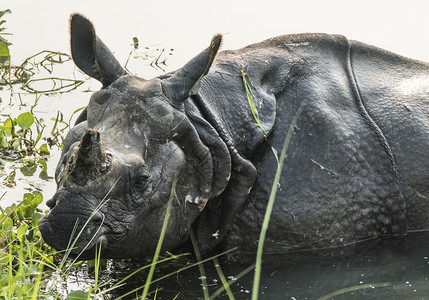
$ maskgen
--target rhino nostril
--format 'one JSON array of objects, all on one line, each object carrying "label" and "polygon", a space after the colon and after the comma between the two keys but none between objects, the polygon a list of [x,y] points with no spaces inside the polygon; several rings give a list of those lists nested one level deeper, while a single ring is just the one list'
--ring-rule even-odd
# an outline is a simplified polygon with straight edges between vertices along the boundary
[{"label": "rhino nostril", "polygon": [[102,223],[104,219],[104,215],[102,213],[98,212],[97,212],[93,215],[92,220],[93,222],[99,225],[100,224]]},{"label": "rhino nostril", "polygon": [[51,209],[55,207],[56,205],[56,201],[52,198],[48,200],[47,199],[46,205]]}]

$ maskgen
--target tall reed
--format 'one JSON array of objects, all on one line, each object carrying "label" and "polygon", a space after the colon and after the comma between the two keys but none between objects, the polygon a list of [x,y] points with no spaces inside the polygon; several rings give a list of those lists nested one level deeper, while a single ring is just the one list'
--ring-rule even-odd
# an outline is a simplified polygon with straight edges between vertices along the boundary
[{"label": "tall reed", "polygon": [[299,116],[304,108],[304,104],[301,104],[298,109],[289,127],[283,146],[279,160],[269,199],[266,210],[259,239],[257,252],[256,259],[256,264],[253,284],[252,295],[252,300],[257,300],[259,293],[260,280],[262,264],[262,257],[263,249],[266,233],[267,232],[274,204],[277,190],[287,150],[289,146],[291,137],[293,132]]}]

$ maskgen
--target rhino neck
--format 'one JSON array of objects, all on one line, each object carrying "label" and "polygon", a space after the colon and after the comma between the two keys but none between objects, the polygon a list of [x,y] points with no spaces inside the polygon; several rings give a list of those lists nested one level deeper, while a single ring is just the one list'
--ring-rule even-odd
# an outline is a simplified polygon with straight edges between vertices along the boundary
[{"label": "rhino neck", "polygon": [[222,239],[226,234],[236,215],[242,207],[246,200],[256,178],[256,169],[253,164],[242,156],[236,148],[223,124],[219,121],[215,114],[206,106],[201,96],[197,94],[191,96],[190,100],[185,105],[185,109],[188,117],[196,129],[201,139],[210,149],[214,161],[213,165],[219,168],[214,169],[212,190],[216,191],[216,197],[211,198],[202,212],[195,221],[193,225],[198,245],[201,252],[207,252],[214,248]]},{"label": "rhino neck", "polygon": [[[265,66],[263,62],[252,63],[252,68],[248,67],[248,62],[244,61],[239,63],[245,67],[240,68],[233,61],[237,58],[229,53],[221,53],[207,75],[202,80],[198,95],[192,96],[207,120],[216,128],[224,140],[228,139],[235,149],[242,155],[248,157],[252,154],[257,146],[265,140],[272,130],[276,116],[276,90],[267,84],[261,83],[261,78],[263,78],[265,73],[272,73],[271,66]],[[256,109],[256,118],[251,108],[251,102]],[[248,73],[244,72],[248,69]]]}]

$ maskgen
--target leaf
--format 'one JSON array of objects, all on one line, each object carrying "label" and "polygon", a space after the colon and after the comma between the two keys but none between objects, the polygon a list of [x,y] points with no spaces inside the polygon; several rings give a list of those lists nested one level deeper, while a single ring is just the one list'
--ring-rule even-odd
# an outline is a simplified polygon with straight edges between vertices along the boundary
[{"label": "leaf", "polygon": [[32,201],[34,199],[34,195],[31,193],[25,193],[23,196],[23,200],[22,205],[29,205]]},{"label": "leaf", "polygon": [[4,148],[6,148],[10,146],[7,141],[5,136],[4,138],[3,136],[3,138],[1,138],[0,145]]},{"label": "leaf", "polygon": [[0,41],[0,57],[2,57],[9,58],[10,56],[9,48],[6,42],[1,40]]},{"label": "leaf", "polygon": [[20,168],[21,173],[25,176],[33,176],[34,174],[37,170],[37,165],[35,164],[26,164],[26,165]]},{"label": "leaf", "polygon": [[27,271],[26,269],[26,273],[27,277],[29,275],[38,275],[40,274],[40,270],[39,270],[38,266],[34,265],[31,265],[28,269]]},{"label": "leaf", "polygon": [[70,117],[69,121],[67,125],[70,126],[71,122],[72,119],[75,114],[86,108],[86,106],[82,107],[81,107],[75,110]]},{"label": "leaf", "polygon": [[6,14],[11,13],[11,10],[7,9],[6,10],[0,11],[0,19],[2,17]]},{"label": "leaf", "polygon": [[18,136],[20,137],[18,138],[13,142],[12,146],[14,149],[18,149],[19,146],[21,142],[22,138],[22,136]]},{"label": "leaf", "polygon": [[43,214],[36,212],[32,215],[32,222],[33,226],[39,225],[38,224],[38,223],[40,219],[43,215]]},{"label": "leaf", "polygon": [[[40,155],[49,155],[50,153],[50,151],[49,151],[46,143],[40,146],[39,151],[38,151]],[[44,161],[44,159],[39,159],[39,164],[43,166],[44,170],[47,171],[47,168],[46,161]],[[43,160],[44,162],[40,162]]]},{"label": "leaf", "polygon": [[20,114],[17,119],[17,123],[25,132],[34,122],[34,117],[30,112],[27,112]]},{"label": "leaf", "polygon": [[13,125],[12,120],[13,119],[9,118],[4,121],[4,132],[6,136],[10,136],[12,135],[12,131]]},{"label": "leaf", "polygon": [[[40,127],[36,124],[37,127],[36,128],[38,132],[38,134],[34,143],[34,146],[36,146],[39,141],[42,137],[43,132],[45,127],[43,124],[42,122],[42,126],[40,131]],[[43,118],[41,121],[43,122]]]},{"label": "leaf", "polygon": [[69,293],[66,299],[67,300],[87,300],[89,297],[88,293],[81,291],[73,291]]},{"label": "leaf", "polygon": [[31,218],[34,212],[34,208],[31,206],[26,206],[21,208],[24,208],[20,211],[22,211],[25,218],[27,219]]},{"label": "leaf", "polygon": [[39,177],[40,179],[48,181],[49,180],[53,179],[53,177],[49,176],[47,172],[44,170],[42,170],[39,175]]},{"label": "leaf", "polygon": [[21,225],[20,225],[17,230],[17,235],[18,239],[22,242],[25,237],[26,229],[25,227],[24,229],[24,226],[25,224]]},{"label": "leaf", "polygon": [[137,37],[133,37],[133,41],[134,49],[138,49],[139,45],[139,41]]},{"label": "leaf", "polygon": [[42,167],[45,172],[47,172],[47,167],[48,169],[47,164],[47,162],[42,158],[41,157],[38,161],[39,165]]},{"label": "leaf", "polygon": [[3,231],[7,231],[12,230],[13,226],[13,220],[9,217],[7,217],[3,222]]},{"label": "leaf", "polygon": [[31,206],[35,208],[40,204],[43,202],[43,197],[42,193],[38,192],[39,191],[34,191],[33,193],[34,197],[32,203],[31,201]]}]

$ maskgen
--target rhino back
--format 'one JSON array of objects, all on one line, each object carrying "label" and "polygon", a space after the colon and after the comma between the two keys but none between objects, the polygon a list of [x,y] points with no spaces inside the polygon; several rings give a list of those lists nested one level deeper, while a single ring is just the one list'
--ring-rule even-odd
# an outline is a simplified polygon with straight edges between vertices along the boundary
[{"label": "rhino back", "polygon": [[[275,98],[275,119],[270,136],[261,142],[249,157],[259,171],[256,182],[246,204],[237,218],[225,243],[230,246],[239,244],[250,250],[256,246],[279,155],[288,129],[299,106],[303,103],[304,109],[298,120],[290,145],[277,193],[276,202],[267,236],[266,251],[282,251],[294,248],[307,248],[335,246],[388,234],[405,232],[405,208],[400,186],[392,162],[376,129],[365,114],[350,67],[350,43],[345,37],[317,34],[287,36],[269,40],[261,44],[248,47],[235,54],[254,59],[268,68],[258,74],[270,74],[270,67],[275,76],[264,85],[263,76],[252,79]],[[257,54],[253,50],[257,47],[266,49]],[[276,61],[269,60],[267,50]]]},{"label": "rhino back", "polygon": [[393,152],[399,175],[403,188],[407,206],[407,218],[410,231],[428,228],[429,224],[429,188],[428,184],[429,178],[429,162],[426,158],[429,152],[429,64],[410,59],[367,45],[355,41],[352,47],[351,58],[353,69],[363,102],[368,112],[384,133]]}]

